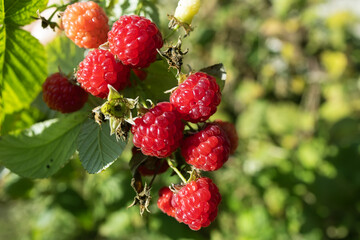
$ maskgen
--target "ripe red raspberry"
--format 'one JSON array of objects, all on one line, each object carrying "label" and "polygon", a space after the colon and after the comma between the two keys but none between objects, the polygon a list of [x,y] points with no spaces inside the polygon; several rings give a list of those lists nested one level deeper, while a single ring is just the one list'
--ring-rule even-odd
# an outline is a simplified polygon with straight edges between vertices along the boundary
[{"label": "ripe red raspberry", "polygon": [[130,69],[122,64],[123,63],[117,61],[112,53],[108,51],[99,49],[96,49],[90,52],[89,52],[85,59],[80,63],[77,73],[77,80],[81,85],[84,89],[93,95],[102,98],[106,98],[109,92],[108,85],[109,84],[114,87],[118,91],[123,89],[130,84]]},{"label": "ripe red raspberry", "polygon": [[198,230],[202,227],[207,227],[216,218],[218,210],[218,206],[221,200],[221,196],[217,187],[210,178],[203,177],[188,183],[172,196],[171,206],[175,209],[175,217],[178,221],[186,224],[193,230]]},{"label": "ripe red raspberry", "polygon": [[121,16],[118,21],[115,22],[111,30],[108,34],[108,40],[111,52],[119,58],[125,65],[129,65],[133,68],[146,68],[153,62],[156,60],[157,50],[163,46],[162,36],[157,26],[148,19],[135,15],[130,15],[128,16]]},{"label": "ripe red raspberry", "polygon": [[77,46],[85,48],[96,48],[107,41],[107,34],[109,30],[108,22],[108,18],[103,10],[97,3],[90,1],[88,2],[80,2],[69,5],[66,9],[62,17],[62,25],[65,31],[66,36],[74,42]]},{"label": "ripe red raspberry", "polygon": [[157,104],[154,108],[150,109],[146,114],[141,117],[136,119],[134,124],[131,130],[133,134],[133,142],[136,147],[140,148],[143,154],[162,158],[168,157],[171,153],[177,149],[183,136],[184,125],[181,120],[178,114],[171,103],[166,102],[162,102]]},{"label": "ripe red raspberry", "polygon": [[219,120],[215,120],[214,123],[221,127],[225,132],[229,139],[230,143],[230,154],[236,153],[235,152],[238,146],[239,137],[238,136],[237,131],[235,127],[232,123]]},{"label": "ripe red raspberry", "polygon": [[222,167],[224,163],[228,160],[230,149],[230,145],[229,140],[226,134],[218,125],[214,124],[208,124],[204,129],[184,139],[181,146],[181,155],[185,158],[186,162],[194,166],[199,169],[206,171],[214,171]]},{"label": "ripe red raspberry", "polygon": [[[147,158],[137,169],[142,176],[151,176],[155,174],[160,174],[165,172],[169,167],[169,166],[166,160],[164,159],[162,160],[156,157],[153,157],[147,156]],[[133,147],[132,150],[133,155],[138,154],[142,154],[141,150],[139,148]]]},{"label": "ripe red raspberry", "polygon": [[159,198],[157,202],[157,205],[159,209],[168,215],[172,217],[175,217],[175,209],[171,204],[171,202],[173,197],[173,193],[168,187],[164,187],[159,190]]},{"label": "ripe red raspberry", "polygon": [[221,99],[221,94],[220,89],[214,77],[205,73],[199,72],[191,75],[182,83],[179,86],[170,96],[170,102],[175,106],[177,111],[179,112],[184,120],[189,121],[195,123],[205,121],[213,114],[217,111],[217,107],[220,103]]},{"label": "ripe red raspberry", "polygon": [[48,77],[42,86],[43,92],[43,100],[51,109],[59,111],[63,113],[68,113],[76,111],[82,108],[86,102],[88,98],[88,94],[80,87],[72,84],[67,78],[60,73],[54,73]]}]

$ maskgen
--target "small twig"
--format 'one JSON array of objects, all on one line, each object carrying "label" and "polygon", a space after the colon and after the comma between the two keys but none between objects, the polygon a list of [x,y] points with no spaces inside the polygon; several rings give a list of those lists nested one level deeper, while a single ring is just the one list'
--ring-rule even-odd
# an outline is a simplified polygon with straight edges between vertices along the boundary
[{"label": "small twig", "polygon": [[186,185],[187,181],[183,175],[181,173],[174,165],[171,160],[171,159],[168,158],[167,160],[168,164],[180,178],[183,182],[184,183],[185,183]]},{"label": "small twig", "polygon": [[177,27],[176,29],[172,29],[172,31],[165,36],[163,40],[165,41],[173,35],[177,30]]},{"label": "small twig", "polygon": [[185,125],[189,127],[191,131],[195,131],[193,132],[197,131],[187,122],[185,122]]}]

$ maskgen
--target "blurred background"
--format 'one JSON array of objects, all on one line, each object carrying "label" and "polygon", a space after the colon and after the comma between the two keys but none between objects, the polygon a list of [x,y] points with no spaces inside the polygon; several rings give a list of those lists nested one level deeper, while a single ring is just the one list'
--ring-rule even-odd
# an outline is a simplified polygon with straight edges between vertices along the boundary
[{"label": "blurred background", "polygon": [[[218,111],[212,118],[230,121],[236,125],[240,140],[238,150],[218,172],[204,174],[214,179],[223,197],[217,220],[208,227],[195,232],[159,211],[156,206],[158,189],[179,179],[169,171],[157,178],[152,190],[151,214],[140,216],[138,207],[126,208],[133,201],[134,193],[130,186],[131,175],[127,163],[131,157],[130,148],[108,169],[97,175],[87,174],[78,160],[74,159],[50,179],[34,180],[22,178],[4,169],[0,170],[0,239],[45,239],[49,240],[76,239],[233,239],[243,240],[269,239],[360,239],[360,0],[206,0],[193,22],[195,30],[184,42],[184,48],[188,47],[190,51],[183,61],[195,69],[221,62],[225,65],[228,75],[222,102]],[[178,1],[153,1],[159,5],[161,28],[166,31],[167,21],[166,14],[173,14]],[[76,52],[71,45],[69,52]]]}]

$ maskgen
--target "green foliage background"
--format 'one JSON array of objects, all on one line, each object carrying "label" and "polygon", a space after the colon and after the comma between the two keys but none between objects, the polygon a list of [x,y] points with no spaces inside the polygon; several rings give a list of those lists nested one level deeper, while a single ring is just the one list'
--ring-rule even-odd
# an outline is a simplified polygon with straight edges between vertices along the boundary
[{"label": "green foliage background", "polygon": [[[194,232],[159,211],[156,206],[157,192],[160,187],[179,181],[176,176],[171,176],[169,171],[157,179],[152,191],[153,199],[150,207],[151,213],[141,218],[136,207],[126,209],[133,199],[134,193],[130,186],[131,174],[128,167],[128,162],[131,156],[128,145],[119,159],[104,171],[98,174],[87,174],[76,155],[57,173],[48,179],[36,180],[19,177],[0,166],[0,239],[237,239],[241,240],[272,239],[360,239],[360,233],[360,39],[360,14],[358,1],[292,0],[209,0],[203,2],[203,6],[193,22],[195,30],[183,43],[190,51],[183,61],[195,69],[221,62],[225,65],[228,75],[221,105],[213,119],[223,119],[235,123],[240,137],[238,150],[221,170],[207,174],[217,183],[223,197],[217,220],[207,228]],[[7,113],[2,119],[1,135],[27,128],[34,123],[56,117],[56,113],[46,110],[40,97],[31,103],[40,88],[35,84],[24,96],[23,101],[13,98],[14,104],[12,110],[0,103],[0,111]],[[71,70],[70,59],[76,64],[81,60],[83,52],[62,38],[58,38],[44,49],[39,45],[38,50],[47,52],[49,73],[56,70],[56,63]],[[112,21],[120,14],[135,10],[129,1],[101,1],[112,14]],[[150,1],[159,7],[160,25],[165,33],[167,22],[166,13],[173,14],[177,1]],[[0,41],[6,36],[6,44],[16,43],[16,34],[6,30],[15,28],[12,21],[6,20],[1,23]],[[24,80],[32,81],[28,76],[37,77],[36,82],[43,82],[45,78],[44,67],[38,65],[42,70],[33,75],[24,71]],[[7,74],[11,74],[11,65],[1,62],[2,87]],[[0,60],[9,55],[17,56],[21,50],[16,48],[0,53]],[[175,83],[166,81],[166,74],[158,79],[152,73],[151,82],[162,81],[167,88]],[[17,30],[24,40],[30,35],[16,26]],[[15,16],[14,21],[21,25],[29,22]],[[156,16],[149,6],[146,14]],[[2,95],[4,101],[12,96]],[[40,58],[35,61],[46,62]],[[165,69],[156,65],[156,69]]]}]

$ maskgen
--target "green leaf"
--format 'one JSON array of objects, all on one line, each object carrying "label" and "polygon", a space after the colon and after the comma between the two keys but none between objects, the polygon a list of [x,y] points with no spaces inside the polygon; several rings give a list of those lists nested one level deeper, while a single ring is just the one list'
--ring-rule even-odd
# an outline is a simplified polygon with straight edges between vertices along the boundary
[{"label": "green leaf", "polygon": [[[3,25],[5,17],[5,12],[4,1],[2,0],[0,2],[0,24]],[[1,28],[3,27],[2,25]]]},{"label": "green leaf", "polygon": [[[133,97],[140,96],[146,99],[150,99],[155,102],[165,101],[169,101],[169,94],[163,93],[166,91],[175,87],[178,83],[176,78],[174,74],[168,68],[168,64],[164,61],[156,61],[150,65],[150,67],[146,69],[147,73],[146,79],[142,81],[137,81],[138,85],[124,90],[124,96],[129,96]],[[136,95],[129,93],[132,91],[136,91]]]},{"label": "green leaf", "polygon": [[160,22],[159,13],[158,9],[154,3],[148,0],[144,0],[146,1],[142,1],[142,6],[140,12],[142,13],[141,15],[146,17],[147,18],[151,20],[159,27],[160,27]]},{"label": "green leaf", "polygon": [[[46,46],[46,50],[48,58],[48,72],[53,73],[58,72],[60,66],[61,71],[67,74],[72,73],[77,66],[84,58],[84,50],[76,46],[70,39],[65,36],[58,37]],[[66,51],[63,50],[66,49]]]},{"label": "green leaf", "polygon": [[2,123],[5,114],[16,112],[29,105],[40,90],[41,84],[44,80],[46,76],[46,63],[45,52],[43,47],[38,40],[33,37],[26,31],[19,29],[19,26],[26,25],[33,21],[37,10],[42,11],[47,5],[48,0],[1,0],[0,3],[0,113],[0,124]]},{"label": "green leaf", "polygon": [[[109,0],[109,2],[106,2],[105,5],[111,16],[110,17],[110,21],[113,22],[119,19],[119,17],[124,15],[135,14],[143,16],[151,20],[159,27],[160,20],[158,8],[156,6],[152,1],[146,0],[118,0],[116,4],[114,4],[115,0],[113,1]],[[110,9],[112,5],[115,6],[111,9]]]},{"label": "green leaf", "polygon": [[31,36],[30,33],[20,29],[14,29],[6,28],[6,48],[4,52],[4,57],[0,57],[0,64],[3,71],[1,72],[4,83],[4,87],[2,90],[4,109],[5,113],[11,113],[19,110],[29,105],[40,91],[42,82],[45,80],[47,74],[46,69],[46,63],[45,52],[43,47],[38,40]]},{"label": "green leaf", "polygon": [[5,22],[7,23],[11,22],[21,26],[23,26],[30,23],[35,19],[31,17],[37,17],[37,11],[42,12],[40,11],[44,10],[47,5],[48,0],[6,0],[4,1],[5,7]]},{"label": "green leaf", "polygon": [[92,120],[88,119],[83,125],[77,142],[80,160],[84,168],[90,173],[97,173],[105,169],[113,163],[121,154],[126,146],[126,142],[120,141],[122,140],[117,141],[114,135],[110,136],[110,131],[107,125],[100,126]]},{"label": "green leaf", "polygon": [[30,194],[29,194],[34,185],[34,181],[30,179],[26,178],[23,178],[17,177],[11,181],[6,185],[5,186],[5,191],[7,195],[14,199],[21,198],[25,199],[29,197]]},{"label": "green leaf", "polygon": [[203,72],[213,76],[216,78],[216,82],[217,82],[219,86],[221,91],[222,91],[225,85],[225,81],[227,76],[225,69],[222,63],[220,63],[198,70],[201,72]]},{"label": "green leaf", "polygon": [[134,14],[135,11],[140,0],[119,0],[114,6],[113,8],[108,10],[110,15],[111,16],[109,18],[110,22],[114,22],[120,18],[121,16],[130,14]]},{"label": "green leaf", "polygon": [[[4,105],[3,98],[2,89],[4,89],[4,81],[3,74],[4,64],[1,63],[4,63],[5,51],[5,44],[6,34],[4,25],[0,22],[0,132],[2,128],[2,123],[5,116],[4,115]],[[0,4],[3,2],[0,0]],[[0,20],[1,22],[1,18]]]},{"label": "green leaf", "polygon": [[9,133],[10,132],[18,130],[22,130],[28,128],[33,124],[38,121],[40,121],[40,118],[43,117],[43,116],[39,110],[35,108],[29,108],[27,109],[22,109],[21,111],[15,112],[11,114],[6,114],[4,118],[2,123],[2,127],[0,130],[0,135],[4,135]]},{"label": "green leaf", "polygon": [[69,114],[62,118],[49,120],[44,122],[33,125],[30,129],[24,131],[15,137],[11,135],[0,138],[0,162],[12,171],[20,176],[32,178],[40,178],[49,177],[63,167],[74,153],[76,149],[76,140],[79,134],[81,127],[80,127],[86,116],[82,111],[77,113]]}]

